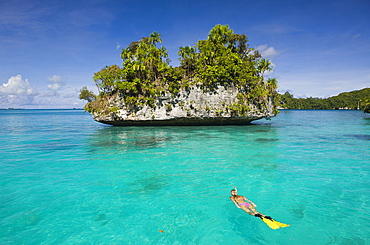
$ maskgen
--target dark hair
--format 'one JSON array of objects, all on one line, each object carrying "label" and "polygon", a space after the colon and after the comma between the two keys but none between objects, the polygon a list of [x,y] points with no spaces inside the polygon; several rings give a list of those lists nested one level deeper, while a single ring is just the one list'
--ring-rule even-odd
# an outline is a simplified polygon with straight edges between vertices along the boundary
[{"label": "dark hair", "polygon": [[234,190],[235,191],[237,190],[233,189],[230,191],[231,196],[233,194],[231,194]]}]

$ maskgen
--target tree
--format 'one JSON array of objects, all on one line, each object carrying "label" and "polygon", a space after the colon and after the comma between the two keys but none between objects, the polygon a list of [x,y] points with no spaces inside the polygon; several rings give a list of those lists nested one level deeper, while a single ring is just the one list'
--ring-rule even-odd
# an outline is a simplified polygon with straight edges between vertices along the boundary
[{"label": "tree", "polygon": [[198,41],[195,47],[197,49],[196,64],[195,72],[197,80],[212,88],[216,84],[221,83],[235,83],[242,86],[256,84],[258,79],[258,75],[255,69],[258,55],[252,56],[253,50],[248,48],[247,38],[244,34],[242,35],[234,34],[233,30],[227,25],[217,25],[210,31],[207,39]]},{"label": "tree", "polygon": [[121,56],[123,61],[123,71],[127,80],[131,81],[135,79],[139,79],[144,82],[155,82],[159,79],[163,77],[163,72],[168,68],[168,64],[165,59],[168,57],[167,50],[163,47],[159,48],[155,45],[162,42],[159,32],[152,32],[149,37],[142,38],[140,41],[131,43],[128,48],[122,50]]},{"label": "tree", "polygon": [[259,60],[257,65],[257,69],[261,76],[264,81],[264,76],[266,72],[272,71],[272,64],[269,60],[265,59],[264,60],[263,58]]},{"label": "tree", "polygon": [[194,75],[193,74],[195,69],[196,55],[196,47],[186,46],[184,47],[180,47],[179,50],[178,54],[181,58],[179,59],[181,65],[185,71],[185,75],[188,76]]},{"label": "tree", "polygon": [[118,82],[122,80],[122,72],[121,68],[116,65],[110,65],[112,66],[107,66],[100,71],[96,73],[95,73],[93,78],[97,87],[100,92],[107,93],[112,92],[115,88]]},{"label": "tree", "polygon": [[123,78],[116,84],[116,88],[124,92],[126,103],[143,104],[148,104],[153,107],[154,98],[161,93],[166,85],[167,77],[171,72],[172,68],[170,67],[166,58],[168,57],[167,50],[163,47],[157,47],[157,44],[162,42],[159,33],[153,32],[147,37],[142,38],[140,41],[132,42],[127,48],[122,50],[121,56],[123,63],[122,74]]},{"label": "tree", "polygon": [[305,98],[293,98],[293,96],[287,92],[280,96],[280,102],[284,108],[289,109],[360,109],[366,112],[370,106],[369,107],[370,88],[365,88],[365,89],[354,91],[341,93],[341,94],[324,99],[320,98],[311,98],[313,97]]},{"label": "tree", "polygon": [[94,91],[88,90],[87,86],[84,86],[80,91],[79,99],[83,100],[87,100],[89,103],[95,100],[96,99],[96,95],[92,92]]},{"label": "tree", "polygon": [[370,97],[366,98],[361,101],[364,105],[363,109],[364,113],[370,113]]}]

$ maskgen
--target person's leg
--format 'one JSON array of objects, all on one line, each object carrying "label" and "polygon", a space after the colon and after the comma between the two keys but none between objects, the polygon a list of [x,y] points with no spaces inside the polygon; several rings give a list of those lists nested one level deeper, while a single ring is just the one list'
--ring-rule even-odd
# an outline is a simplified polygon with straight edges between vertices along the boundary
[{"label": "person's leg", "polygon": [[246,206],[241,206],[241,209],[251,215],[254,216],[255,213],[249,208],[245,207]]},{"label": "person's leg", "polygon": [[255,213],[259,213],[253,205],[249,205],[251,206],[249,208]]}]

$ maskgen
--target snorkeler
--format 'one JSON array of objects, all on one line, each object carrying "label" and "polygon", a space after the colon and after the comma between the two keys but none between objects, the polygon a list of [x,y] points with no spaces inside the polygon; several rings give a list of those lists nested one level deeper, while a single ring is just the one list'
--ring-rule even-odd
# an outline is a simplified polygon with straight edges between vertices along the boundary
[{"label": "snorkeler", "polygon": [[[256,209],[257,205],[250,200],[243,196],[237,194],[237,189],[235,186],[234,188],[230,193],[232,196],[230,198],[237,207],[242,209],[244,211],[253,216],[259,217],[258,216],[259,213],[261,216],[265,216],[257,211]],[[256,215],[257,213],[257,216]]]},{"label": "snorkeler", "polygon": [[238,195],[236,186],[234,189],[230,191],[231,196],[230,198],[237,207],[242,209],[244,211],[253,216],[258,217],[272,229],[276,229],[289,226],[289,225],[278,222],[270,217],[265,215],[261,213],[256,210],[257,205],[250,200],[243,196],[239,195]]}]

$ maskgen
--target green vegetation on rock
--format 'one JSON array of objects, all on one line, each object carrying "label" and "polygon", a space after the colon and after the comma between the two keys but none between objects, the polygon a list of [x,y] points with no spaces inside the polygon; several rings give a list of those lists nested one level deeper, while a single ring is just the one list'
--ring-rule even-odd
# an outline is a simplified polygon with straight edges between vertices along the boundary
[{"label": "green vegetation on rock", "polygon": [[279,103],[282,108],[289,109],[359,109],[363,110],[368,113],[370,112],[370,88],[365,88],[365,89],[342,93],[336,96],[331,97],[323,99],[321,98],[294,98],[293,95],[288,92],[280,96]]},{"label": "green vegetation on rock", "polygon": [[[93,78],[100,93],[97,99],[88,103],[84,108],[90,112],[96,111],[114,94],[119,94],[124,100],[125,107],[136,108],[146,105],[155,108],[157,99],[161,96],[166,96],[170,94],[173,98],[179,92],[196,86],[206,92],[211,92],[216,90],[218,86],[234,86],[238,88],[238,103],[227,107],[237,115],[244,115],[249,109],[251,103],[262,109],[268,106],[269,101],[273,101],[276,96],[277,79],[265,79],[264,74],[272,69],[271,62],[262,58],[259,52],[249,47],[247,43],[247,36],[236,34],[226,25],[217,25],[210,31],[206,40],[199,40],[194,46],[180,47],[179,52],[180,67],[172,67],[168,58],[167,50],[163,47],[157,47],[162,41],[160,33],[154,32],[138,41],[132,42],[129,46],[122,50],[122,67],[115,65],[107,66],[95,74]],[[119,110],[114,107],[114,111]]]},{"label": "green vegetation on rock", "polygon": [[88,100],[86,101],[91,102],[95,100],[96,99],[96,95],[92,92],[94,91],[88,90],[88,89],[85,85],[80,91],[79,99],[84,100]]}]

